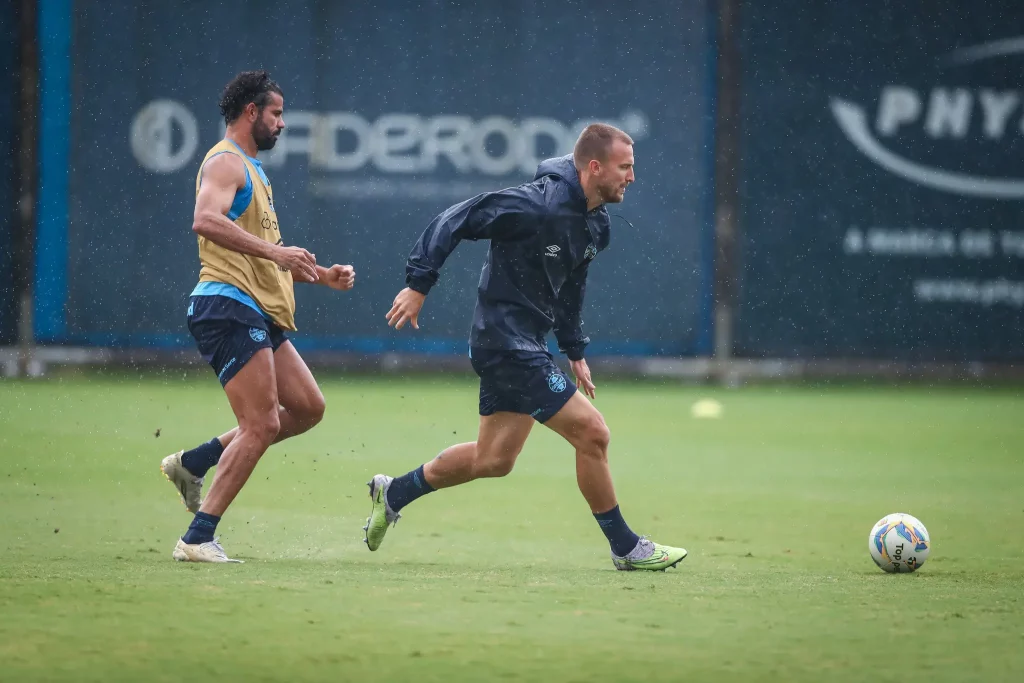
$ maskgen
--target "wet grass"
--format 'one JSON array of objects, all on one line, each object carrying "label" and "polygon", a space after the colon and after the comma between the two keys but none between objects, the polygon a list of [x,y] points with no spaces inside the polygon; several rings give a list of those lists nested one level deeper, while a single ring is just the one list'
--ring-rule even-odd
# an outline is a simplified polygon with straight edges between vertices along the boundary
[{"label": "wet grass", "polygon": [[[364,482],[375,472],[402,473],[476,431],[476,386],[468,380],[327,380],[328,417],[314,432],[272,448],[221,525],[222,543],[247,564],[223,568],[170,562],[171,547],[190,519],[156,468],[163,454],[209,439],[231,424],[227,404],[212,378],[144,379],[90,377],[0,384],[0,616],[0,662],[5,680],[372,680],[641,680],[928,681],[1017,680],[1024,674],[1024,445],[1024,399],[1014,390],[796,387],[712,390],[653,383],[600,385],[597,401],[613,430],[612,461],[623,510],[633,528],[692,553],[677,570],[657,575],[613,572],[605,543],[575,487],[572,454],[558,438],[538,428],[511,477],[434,494],[411,506],[378,553],[366,552],[359,530],[368,510]],[[930,560],[916,575],[888,576],[877,570],[867,555],[867,533],[877,518],[894,511],[911,512],[927,525],[935,545]],[[720,420],[692,420],[691,403],[709,395],[724,403]]]}]

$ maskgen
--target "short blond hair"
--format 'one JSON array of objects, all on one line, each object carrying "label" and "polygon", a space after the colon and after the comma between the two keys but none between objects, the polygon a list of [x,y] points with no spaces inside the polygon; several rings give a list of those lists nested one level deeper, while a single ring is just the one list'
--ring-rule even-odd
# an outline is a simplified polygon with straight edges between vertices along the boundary
[{"label": "short blond hair", "polygon": [[575,144],[573,152],[574,165],[579,170],[584,169],[591,160],[605,161],[614,141],[619,140],[631,146],[635,143],[627,133],[611,125],[600,123],[589,124],[583,131]]}]

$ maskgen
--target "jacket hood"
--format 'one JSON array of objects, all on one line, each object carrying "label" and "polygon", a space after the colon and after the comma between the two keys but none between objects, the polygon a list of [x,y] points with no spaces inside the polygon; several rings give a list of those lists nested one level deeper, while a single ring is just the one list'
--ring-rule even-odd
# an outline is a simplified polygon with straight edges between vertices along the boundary
[{"label": "jacket hood", "polygon": [[572,155],[570,154],[564,156],[548,159],[541,162],[538,167],[534,179],[535,180],[548,176],[554,176],[559,178],[565,182],[572,188],[574,193],[585,200],[585,196],[574,163]]}]

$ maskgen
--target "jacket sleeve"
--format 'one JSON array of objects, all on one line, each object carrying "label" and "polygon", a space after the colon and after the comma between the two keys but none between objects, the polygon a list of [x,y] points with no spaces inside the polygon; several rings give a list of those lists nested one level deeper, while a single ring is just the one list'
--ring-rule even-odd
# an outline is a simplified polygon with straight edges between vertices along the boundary
[{"label": "jacket sleeve", "polygon": [[587,274],[590,262],[588,260],[578,267],[565,282],[560,290],[556,306],[554,331],[559,348],[570,360],[583,360],[584,349],[591,340],[583,334],[581,317]]},{"label": "jacket sleeve", "polygon": [[536,222],[528,219],[539,202],[543,202],[543,196],[538,187],[528,184],[495,192],[482,194],[450,207],[435,218],[421,235],[409,256],[406,269],[406,283],[412,289],[425,295],[438,280],[440,268],[462,239],[475,240],[487,239],[498,241],[517,239],[536,229]]}]

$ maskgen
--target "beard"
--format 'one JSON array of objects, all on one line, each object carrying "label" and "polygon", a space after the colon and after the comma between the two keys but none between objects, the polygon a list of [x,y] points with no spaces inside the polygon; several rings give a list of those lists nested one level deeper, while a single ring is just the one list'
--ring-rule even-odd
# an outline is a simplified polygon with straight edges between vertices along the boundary
[{"label": "beard", "polygon": [[267,151],[272,149],[276,144],[279,133],[273,132],[260,118],[255,122],[252,133],[258,151]]},{"label": "beard", "polygon": [[621,203],[624,199],[624,190],[621,185],[616,184],[611,186],[601,188],[600,193],[602,200],[606,203]]}]

